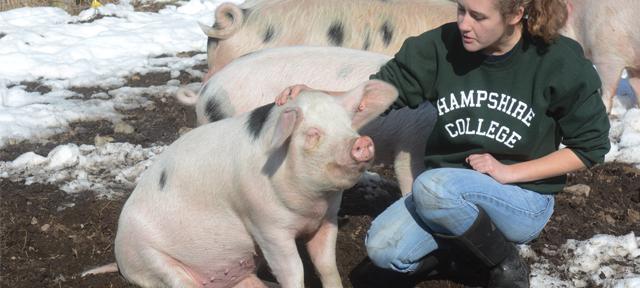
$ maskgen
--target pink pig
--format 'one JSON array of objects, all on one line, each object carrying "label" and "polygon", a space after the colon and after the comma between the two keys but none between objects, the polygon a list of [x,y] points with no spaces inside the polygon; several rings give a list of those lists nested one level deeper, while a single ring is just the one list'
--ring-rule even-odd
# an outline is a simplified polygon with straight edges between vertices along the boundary
[{"label": "pink pig", "polygon": [[212,27],[201,25],[202,29],[208,37],[208,61],[210,70],[205,80],[234,59],[246,54],[265,48],[300,45],[321,46],[336,46],[371,51],[391,55],[397,52],[406,38],[410,36],[415,36],[449,21],[455,21],[456,4],[448,0],[397,0],[393,1],[349,0],[283,0],[279,1],[255,0],[236,5],[232,3],[223,3],[215,10],[215,23]]},{"label": "pink pig", "polygon": [[[179,90],[176,96],[181,103],[195,106],[198,123],[203,124],[240,114],[260,106],[274,101],[273,95],[277,95],[287,87],[296,84],[305,84],[316,89],[339,91],[348,89],[366,80],[391,58],[382,54],[359,50],[336,47],[321,47],[295,46],[266,49],[238,58],[217,73],[205,83],[197,94],[185,89]],[[377,147],[375,160],[376,164],[392,165],[402,194],[406,195],[411,191],[414,179],[424,170],[424,158],[426,142],[436,120],[437,115],[432,104],[425,102],[416,109],[404,108],[391,111],[386,116],[376,118],[359,131],[372,137]]]},{"label": "pink pig", "polygon": [[[398,97],[395,88],[381,81],[366,81],[342,97],[330,96],[320,91],[307,91],[283,106],[268,104],[241,115],[201,126],[185,134],[168,147],[144,173],[123,208],[119,220],[115,246],[117,265],[111,264],[88,271],[83,275],[112,271],[117,267],[127,280],[142,287],[267,287],[255,275],[255,258],[263,256],[282,288],[304,288],[303,265],[296,248],[296,239],[304,239],[310,256],[324,287],[342,287],[335,260],[335,248],[337,233],[337,215],[343,191],[356,183],[373,159],[374,147],[371,138],[359,135],[356,130],[385,110]],[[368,106],[363,110],[356,110],[364,97]]]},{"label": "pink pig", "polygon": [[609,112],[613,104],[613,97],[618,86],[622,70],[626,68],[629,75],[629,82],[635,92],[638,102],[640,99],[640,1],[636,0],[568,0],[568,6],[570,11],[567,25],[563,34],[578,41],[583,47],[586,55],[594,64],[601,78],[603,85],[603,101]]},{"label": "pink pig", "polygon": [[[456,1],[440,0],[407,0],[385,1],[355,0],[283,0],[279,1],[255,0],[236,5],[232,3],[223,3],[216,9],[215,18],[216,22],[212,27],[200,25],[208,38],[208,55],[209,73],[205,76],[204,81],[234,59],[246,54],[265,48],[300,45],[321,46],[335,46],[372,51],[392,56],[397,52],[406,38],[417,35],[446,23],[456,21]],[[576,40],[583,46],[586,55],[595,65],[603,81],[603,102],[610,112],[622,70],[626,68],[629,76],[629,82],[635,92],[636,96],[640,95],[640,19],[640,0],[567,0],[570,16],[562,34]]]}]

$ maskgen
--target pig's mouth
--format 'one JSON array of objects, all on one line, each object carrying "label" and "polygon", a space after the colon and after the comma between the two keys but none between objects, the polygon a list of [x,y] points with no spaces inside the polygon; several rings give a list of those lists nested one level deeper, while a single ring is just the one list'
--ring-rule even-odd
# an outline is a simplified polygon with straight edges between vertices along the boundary
[{"label": "pig's mouth", "polygon": [[332,162],[327,165],[331,168],[329,169],[339,170],[343,172],[344,173],[362,173],[372,165],[370,164],[374,161],[372,160],[368,160],[370,161],[361,162],[357,162],[355,161],[347,163]]},{"label": "pig's mouth", "polygon": [[371,166],[372,161],[368,161],[366,162],[359,162],[346,165],[343,166],[343,169],[349,171],[349,173],[361,174],[362,173]]},{"label": "pig's mouth", "polygon": [[362,137],[355,138],[348,147],[350,147],[348,153],[338,153],[342,156],[331,162],[327,163],[326,169],[332,180],[340,188],[344,189],[352,187],[359,179],[366,169],[368,169],[373,161],[375,151],[372,139],[367,136],[360,136]]},{"label": "pig's mouth", "polygon": [[366,162],[352,162],[348,164],[341,164],[336,162],[332,162],[327,165],[327,169],[329,174],[334,181],[340,189],[347,189],[355,185],[365,170],[369,168],[372,161],[368,161]]}]

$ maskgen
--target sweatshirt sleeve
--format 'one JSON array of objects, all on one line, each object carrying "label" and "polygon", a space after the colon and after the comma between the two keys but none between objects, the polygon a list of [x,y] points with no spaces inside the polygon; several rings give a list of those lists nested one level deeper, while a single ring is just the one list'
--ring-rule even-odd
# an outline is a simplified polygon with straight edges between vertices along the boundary
[{"label": "sweatshirt sleeve", "polygon": [[427,99],[435,82],[436,69],[437,65],[436,52],[433,41],[429,41],[428,32],[420,36],[407,38],[399,52],[393,58],[380,68],[379,72],[370,76],[370,79],[376,79],[385,81],[391,84],[397,88],[399,93],[397,100],[393,103],[388,111],[392,109],[397,109],[407,106],[411,108],[416,108]]},{"label": "sweatshirt sleeve", "polygon": [[610,124],[601,96],[601,81],[591,63],[585,59],[576,64],[575,69],[562,69],[561,77],[557,77],[550,89],[552,97],[552,102],[550,106],[550,112],[557,121],[562,137],[562,143],[580,158],[587,168],[595,164],[604,162],[604,157],[610,148],[609,134]]}]

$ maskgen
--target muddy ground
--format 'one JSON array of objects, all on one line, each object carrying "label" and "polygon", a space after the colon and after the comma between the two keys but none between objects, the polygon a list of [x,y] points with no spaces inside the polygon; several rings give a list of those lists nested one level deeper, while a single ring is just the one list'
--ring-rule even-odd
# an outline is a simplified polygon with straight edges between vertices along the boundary
[{"label": "muddy ground", "polygon": [[[118,215],[125,199],[99,199],[90,191],[72,196],[51,185],[37,184],[28,185],[0,178],[0,287],[131,287],[117,273],[80,278],[79,273],[85,269],[114,261],[113,246]],[[640,236],[640,170],[617,162],[607,164],[570,174],[569,185],[586,184],[592,188],[588,196],[563,193],[557,197],[556,212],[540,237],[530,245],[539,254],[543,248],[557,248],[569,239],[585,240],[596,234],[624,235],[633,232]],[[372,287],[371,279],[381,287],[461,287],[465,284],[482,284],[482,279],[474,276],[447,275],[406,278],[382,272],[362,272],[367,260],[363,246],[363,239],[372,219],[400,195],[396,186],[386,185],[390,193],[375,199],[365,199],[356,189],[345,192],[340,220],[337,259],[345,287]],[[126,116],[124,120],[136,129],[132,134],[114,133],[113,124],[107,121],[85,122],[74,123],[66,133],[52,137],[45,143],[24,142],[0,148],[0,161],[11,161],[24,152],[33,151],[43,156],[58,145],[67,143],[94,144],[96,135],[112,137],[115,142],[128,142],[148,147],[152,145],[168,145],[179,136],[180,132],[195,125],[195,117],[191,109],[180,106],[171,98],[156,98],[149,95],[155,106],[122,112]],[[168,73],[152,73],[145,75],[133,75],[127,85],[134,87],[146,87],[152,85],[163,85],[171,78]],[[103,89],[97,87],[78,87],[74,90],[87,98]],[[200,80],[182,72],[178,79],[184,84]],[[48,88],[36,83],[24,83],[36,91],[46,92]],[[307,277],[309,287],[320,287],[312,272]],[[389,169],[379,168],[378,172],[384,177],[393,180]],[[550,261],[560,263],[564,260],[558,255]],[[202,65],[194,68],[202,70],[206,68]],[[268,273],[263,273],[264,279],[269,279]],[[314,270],[307,265],[307,271]]]}]

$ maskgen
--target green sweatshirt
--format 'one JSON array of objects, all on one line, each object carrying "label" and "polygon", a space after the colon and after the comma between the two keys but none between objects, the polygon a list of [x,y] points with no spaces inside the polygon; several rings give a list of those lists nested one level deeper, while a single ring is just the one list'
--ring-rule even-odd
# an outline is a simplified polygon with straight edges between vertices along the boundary
[{"label": "green sweatshirt", "polygon": [[[398,53],[375,74],[370,77],[392,83],[399,91],[399,98],[391,107],[395,109],[405,106],[414,108],[425,101],[429,101],[436,107],[438,115],[434,130],[429,136],[425,154],[426,169],[445,167],[470,168],[464,161],[469,154],[489,153],[503,164],[511,164],[539,158],[556,151],[561,143],[572,150],[588,167],[604,161],[604,155],[609,151],[610,143],[608,139],[609,121],[601,97],[601,82],[591,62],[584,57],[582,49],[578,43],[566,37],[561,37],[548,46],[539,46],[526,33],[508,55],[496,60],[480,53],[467,52],[462,45],[461,36],[456,24],[450,23],[416,37],[407,39]],[[565,175],[531,182],[515,184],[526,189],[545,194],[559,193],[566,181]]]}]

